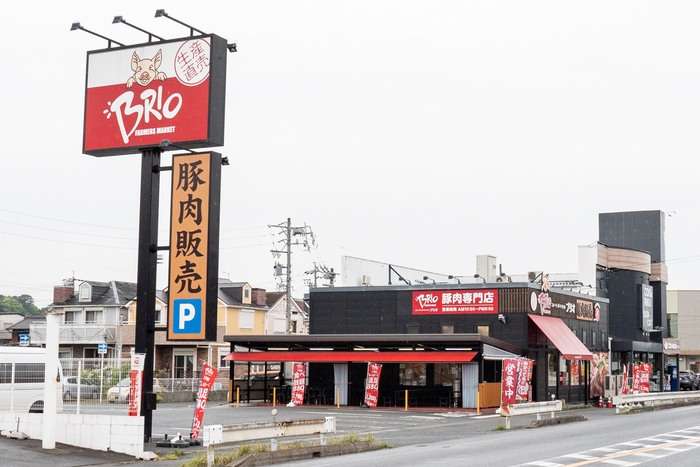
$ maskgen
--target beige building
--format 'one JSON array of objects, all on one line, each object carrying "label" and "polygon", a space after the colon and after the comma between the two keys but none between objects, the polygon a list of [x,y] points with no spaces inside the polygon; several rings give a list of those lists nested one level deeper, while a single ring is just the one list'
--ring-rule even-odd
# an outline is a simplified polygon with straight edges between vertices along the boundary
[{"label": "beige building", "polygon": [[679,370],[692,370],[700,373],[700,290],[668,290],[667,295],[667,315],[669,338],[678,338],[680,342],[680,352],[678,366]]}]

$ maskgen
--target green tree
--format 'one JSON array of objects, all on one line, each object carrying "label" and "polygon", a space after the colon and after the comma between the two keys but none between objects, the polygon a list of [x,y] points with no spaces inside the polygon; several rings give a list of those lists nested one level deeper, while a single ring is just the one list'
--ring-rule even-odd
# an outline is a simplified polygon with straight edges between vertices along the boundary
[{"label": "green tree", "polygon": [[29,315],[33,315],[40,314],[41,310],[36,306],[34,300],[32,296],[25,294],[18,296],[11,297],[16,299],[19,303],[23,306],[25,313],[22,314]]},{"label": "green tree", "polygon": [[24,307],[22,305],[15,297],[4,296],[0,302],[0,312],[7,313],[15,313],[24,315],[25,313]]}]

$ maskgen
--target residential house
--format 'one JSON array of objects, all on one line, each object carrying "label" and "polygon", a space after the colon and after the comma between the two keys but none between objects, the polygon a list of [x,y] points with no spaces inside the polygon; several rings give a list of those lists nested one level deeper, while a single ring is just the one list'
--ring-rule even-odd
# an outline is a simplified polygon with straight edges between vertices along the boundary
[{"label": "residential house", "polygon": [[[266,316],[265,327],[265,334],[287,334],[287,297],[285,292],[266,292],[266,302],[269,309]],[[308,334],[308,314],[305,309],[305,304],[303,300],[292,299],[290,309],[291,330],[290,334],[300,334],[304,335]]]},{"label": "residential house", "polygon": [[26,316],[16,313],[0,313],[0,345],[8,345],[12,343],[13,335],[11,328],[14,325],[22,321]]},{"label": "residential house", "polygon": [[[73,281],[67,281],[64,285],[54,287],[54,302],[48,306],[54,312],[62,314],[59,325],[59,358],[66,360],[74,358],[113,358],[118,356],[121,336],[120,327],[120,317],[124,316],[128,309],[127,304],[136,296],[136,283],[115,281],[107,282],[83,281],[76,287]],[[46,321],[30,323],[30,339],[32,344],[46,345]],[[99,354],[97,346],[102,343],[107,343],[107,354]]]},{"label": "residential house", "polygon": [[[23,319],[18,322],[7,327],[7,331],[11,333],[10,344],[8,345],[19,345],[21,335],[30,334],[30,326],[34,323],[41,323],[45,325],[46,321],[45,315],[22,316]],[[30,345],[36,346],[36,343],[30,342]]]},{"label": "residential house", "polygon": [[[59,357],[65,361],[75,358],[92,358],[103,357],[112,363],[120,359],[128,360],[135,349],[137,307],[135,283],[114,281],[106,282],[83,281],[77,284],[70,282],[54,288],[54,301],[49,308],[62,314],[59,326]],[[217,310],[217,340],[212,342],[174,341],[167,340],[168,299],[167,291],[156,291],[154,368],[155,376],[166,380],[172,378],[196,378],[205,363],[226,371],[229,367],[228,362],[222,360],[230,351],[230,347],[223,339],[224,335],[265,335],[268,308],[265,289],[254,288],[246,282],[235,282],[225,279],[219,279]],[[25,332],[30,334],[32,345],[46,345],[46,320],[28,321],[28,328]],[[97,352],[100,343],[107,343],[107,351],[104,355]],[[298,304],[294,302],[295,316],[303,316]],[[18,341],[21,329],[13,329]],[[228,372],[224,371],[221,377],[228,378]]]}]

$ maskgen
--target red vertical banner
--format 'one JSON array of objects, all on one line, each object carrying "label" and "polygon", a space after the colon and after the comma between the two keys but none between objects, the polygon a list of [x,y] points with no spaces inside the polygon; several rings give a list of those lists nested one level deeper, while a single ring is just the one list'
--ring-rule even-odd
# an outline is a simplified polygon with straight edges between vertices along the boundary
[{"label": "red vertical banner", "polygon": [[527,402],[529,399],[531,378],[534,361],[527,359],[518,359],[517,378],[516,394],[515,396],[517,401]]},{"label": "red vertical banner", "polygon": [[518,359],[504,359],[502,363],[501,400],[501,405],[504,406],[516,403],[517,368],[518,366]]},{"label": "red vertical banner", "polygon": [[198,390],[192,427],[190,435],[190,439],[197,439],[202,426],[204,414],[211,389],[218,374],[218,370],[204,363],[202,370],[201,377]]},{"label": "red vertical banner", "polygon": [[620,394],[625,395],[629,394],[628,381],[629,365],[625,363],[624,367],[623,376],[623,382]]},{"label": "red vertical banner", "polygon": [[303,405],[305,389],[306,379],[306,367],[305,363],[299,363],[295,362],[293,365],[292,394],[291,403],[297,406]]},{"label": "red vertical banner", "polygon": [[648,363],[643,363],[639,366],[641,367],[640,374],[640,393],[650,393],[650,381],[651,371],[652,365]]},{"label": "red vertical banner", "polygon": [[377,407],[378,398],[379,382],[382,366],[381,364],[373,363],[368,363],[367,377],[366,382],[364,403],[369,407],[373,408]]},{"label": "red vertical banner", "polygon": [[632,394],[636,394],[640,393],[641,368],[641,365],[637,364],[633,364],[633,377],[632,390]]},{"label": "red vertical banner", "polygon": [[145,354],[134,354],[131,358],[130,385],[130,394],[127,415],[130,416],[140,416],[141,401],[143,389],[143,373],[145,361]]}]

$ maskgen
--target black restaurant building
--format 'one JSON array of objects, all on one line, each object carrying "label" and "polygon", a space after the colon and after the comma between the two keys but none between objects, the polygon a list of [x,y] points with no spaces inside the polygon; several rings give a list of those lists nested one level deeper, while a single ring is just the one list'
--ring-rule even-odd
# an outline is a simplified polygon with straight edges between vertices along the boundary
[{"label": "black restaurant building", "polygon": [[[308,402],[359,406],[363,401],[368,362],[382,364],[378,400],[380,405],[443,406],[471,408],[499,406],[502,363],[504,358],[525,357],[534,361],[531,401],[545,401],[554,398],[582,404],[590,399],[590,376],[597,353],[609,351],[609,300],[605,298],[550,288],[546,280],[542,282],[463,284],[447,284],[312,288],[308,296],[310,335],[224,336],[231,346],[231,353],[226,359],[237,365],[307,362]],[[285,372],[282,368],[279,379],[265,382],[265,389],[280,385],[276,392],[284,403]]]}]

